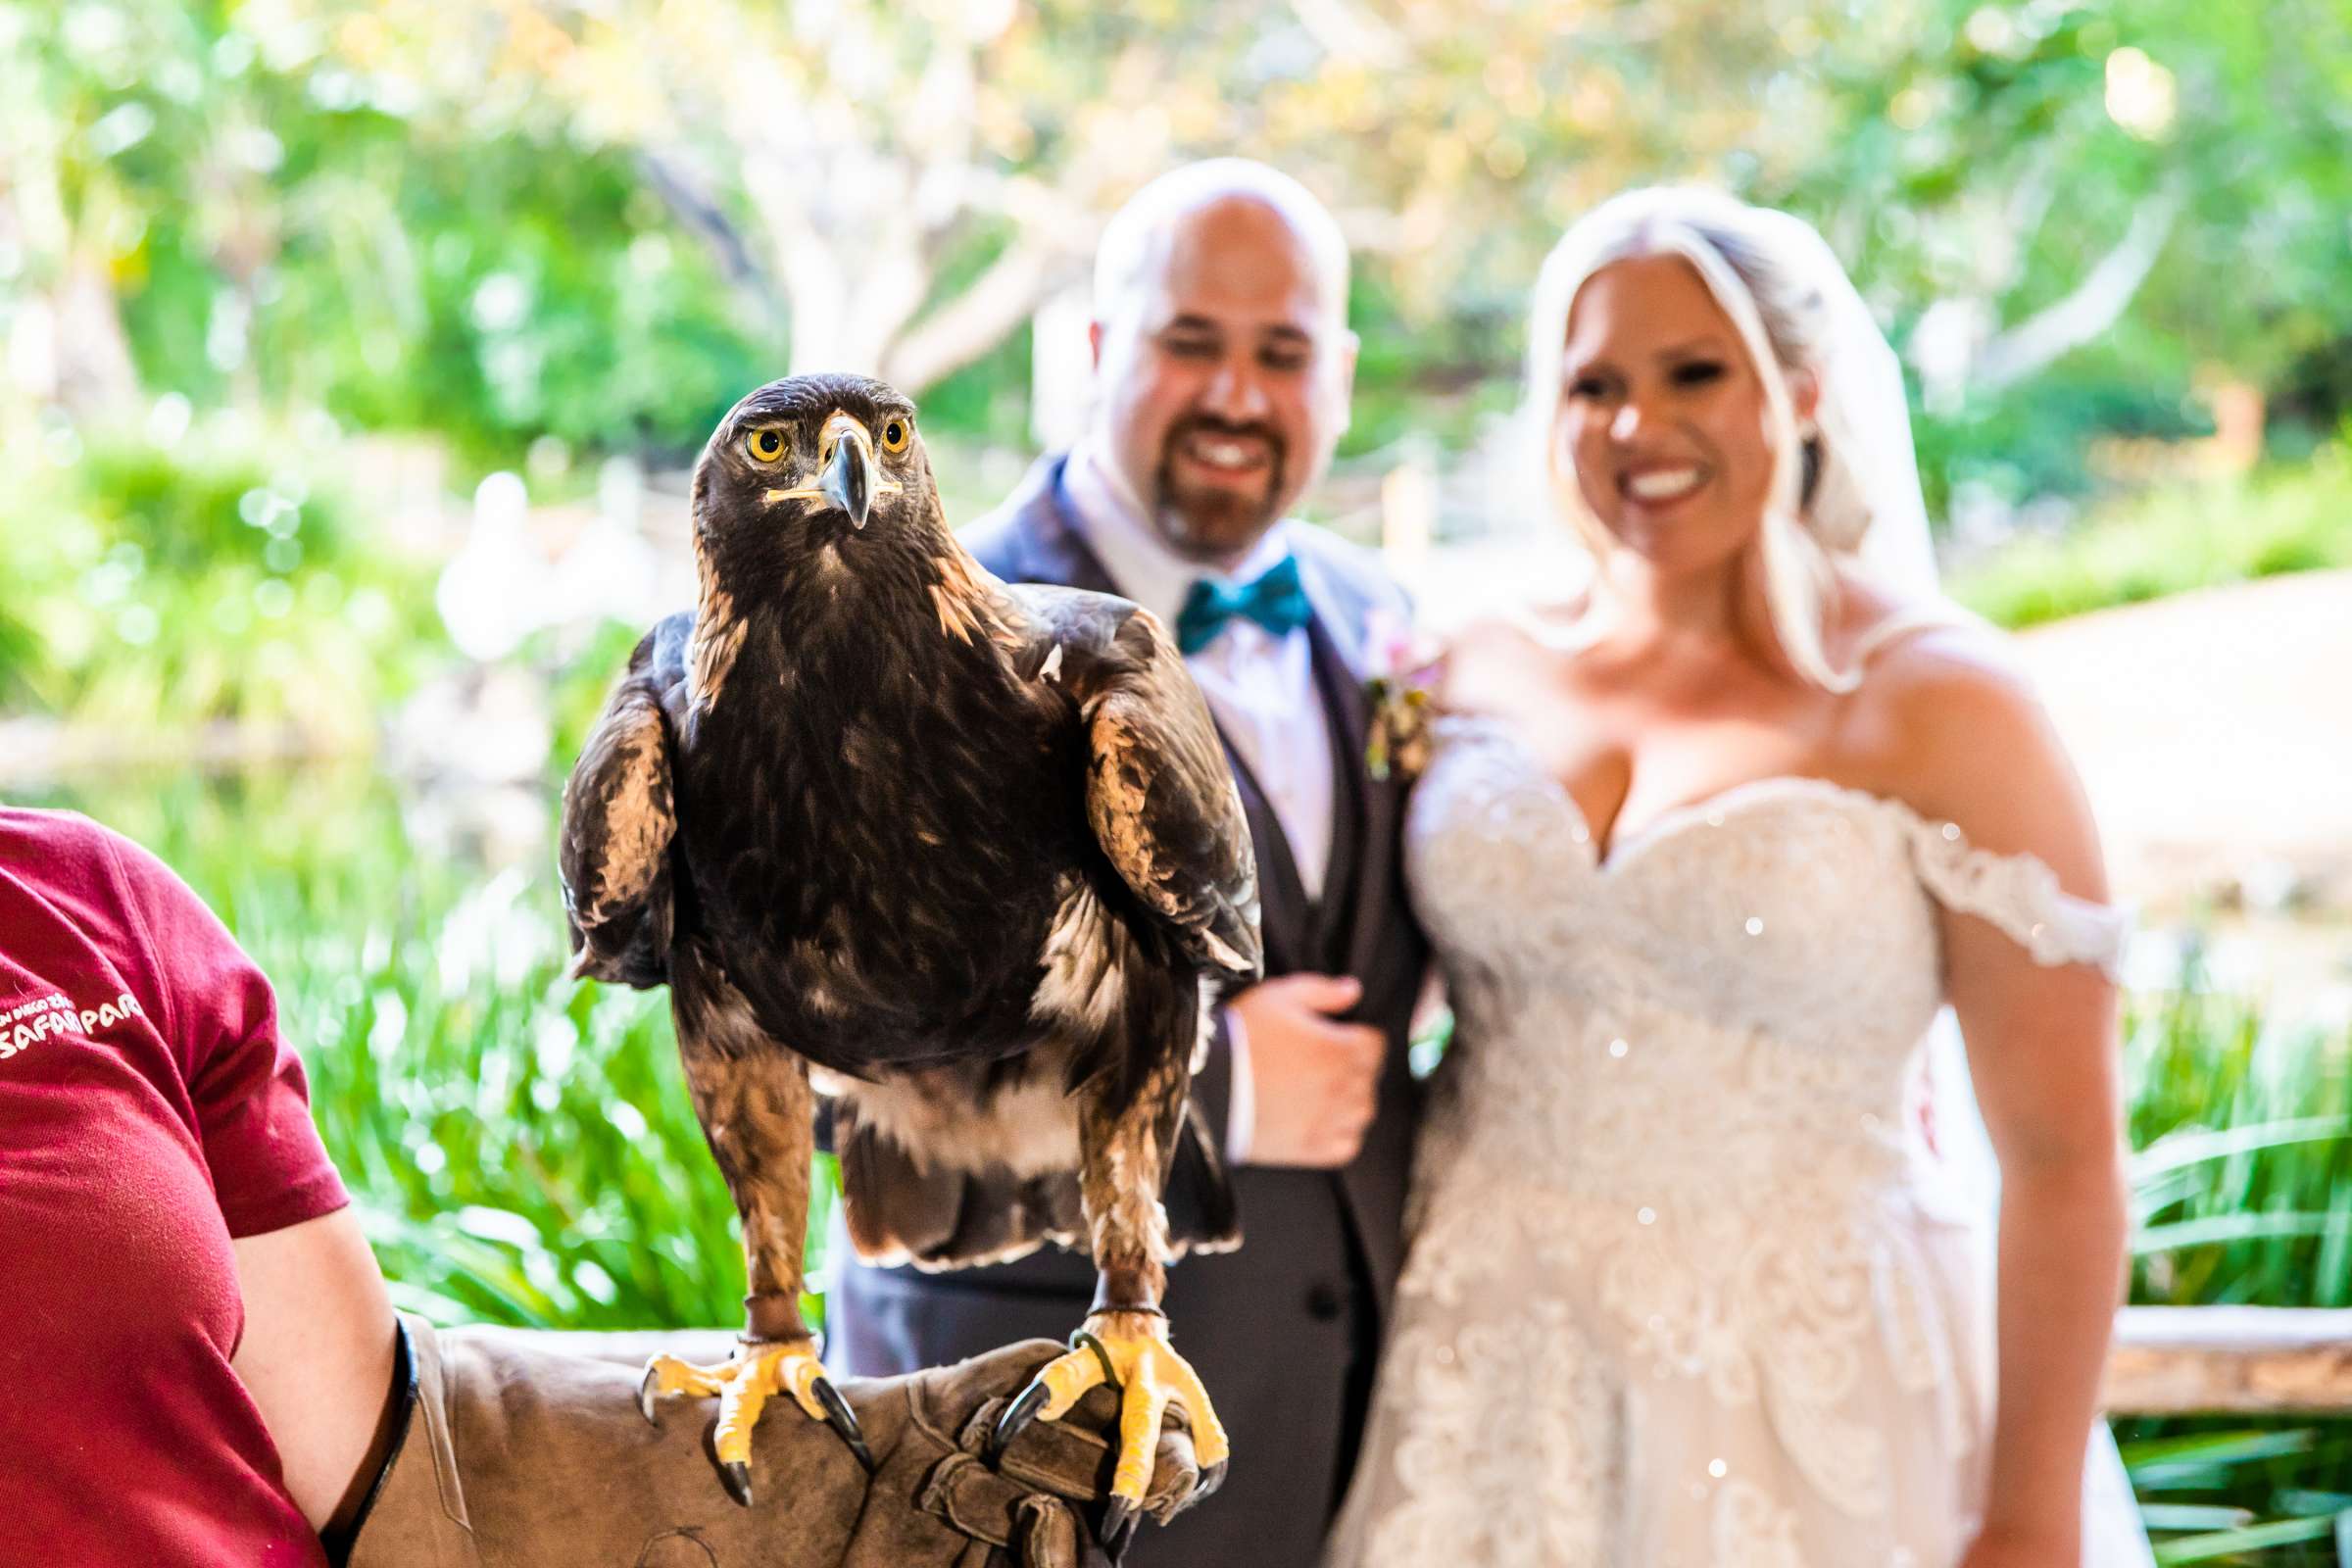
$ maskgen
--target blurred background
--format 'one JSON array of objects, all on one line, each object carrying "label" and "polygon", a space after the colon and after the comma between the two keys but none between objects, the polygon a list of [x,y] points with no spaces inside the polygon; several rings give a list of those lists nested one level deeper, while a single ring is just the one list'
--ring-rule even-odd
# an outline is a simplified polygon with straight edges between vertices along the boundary
[{"label": "blurred background", "polygon": [[[742,1288],[728,1205],[677,1081],[663,1001],[566,983],[548,830],[576,740],[642,627],[689,599],[683,478],[717,415],[750,386],[793,368],[859,368],[915,393],[953,519],[977,517],[1085,409],[1086,269],[1101,221],[1140,182],[1185,157],[1240,151],[1288,169],[1331,202],[1357,249],[1352,319],[1364,342],[1354,423],[1312,514],[1388,552],[1441,623],[1576,567],[1523,487],[1510,423],[1528,283],[1564,224],[1626,184],[1695,176],[1804,214],[1833,240],[1908,363],[1923,472],[1953,594],[2013,629],[2089,780],[2124,892],[2142,906],[2128,1040],[2141,1302],[2352,1305],[2352,19],[2340,2],[1749,0],[1143,0],[1114,14],[1063,0],[594,0],[543,3],[35,0],[0,10],[0,794],[84,809],[156,847],[213,902],[280,985],[326,1133],[407,1305],[436,1316],[577,1327],[726,1322]],[[2123,1422],[2127,1455],[2166,1561],[2334,1562],[2352,1544],[2352,1422]]]}]

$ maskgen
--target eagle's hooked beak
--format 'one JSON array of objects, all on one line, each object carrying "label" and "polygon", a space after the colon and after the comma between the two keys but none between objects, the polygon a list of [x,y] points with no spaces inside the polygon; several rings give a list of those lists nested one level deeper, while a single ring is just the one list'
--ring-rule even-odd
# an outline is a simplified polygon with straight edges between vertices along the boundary
[{"label": "eagle's hooked beak", "polygon": [[875,488],[870,437],[859,422],[839,415],[828,425],[827,434],[832,437],[831,454],[823,464],[817,490],[829,502],[848,515],[854,528],[863,529]]},{"label": "eagle's hooked beak", "polygon": [[828,419],[819,434],[820,466],[813,483],[804,482],[790,487],[765,489],[761,498],[768,506],[797,499],[813,507],[821,503],[842,511],[858,531],[865,527],[873,498],[900,493],[902,485],[886,476],[875,456],[873,437],[862,422],[849,413],[837,410]]}]

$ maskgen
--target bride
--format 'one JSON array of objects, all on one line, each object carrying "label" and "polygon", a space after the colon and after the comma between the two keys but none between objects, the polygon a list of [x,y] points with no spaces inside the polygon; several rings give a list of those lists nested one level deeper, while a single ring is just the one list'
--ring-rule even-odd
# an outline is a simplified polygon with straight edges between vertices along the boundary
[{"label": "bride", "polygon": [[[1993,636],[1936,598],[1898,366],[1825,243],[1802,221],[1700,190],[1627,193],[1573,226],[1544,267],[1533,317],[1528,386],[1558,506],[1594,550],[1596,583],[1581,602],[1473,629],[1449,656],[1436,749],[1415,792],[1407,835],[1415,899],[1444,960],[1458,1021],[1419,1153],[1407,1263],[1357,1476],[1331,1548],[1334,1563],[2039,1568],[2148,1562],[2148,1548],[2094,1405],[2124,1259],[2114,982],[2125,923],[2109,906],[2094,830],[2067,758]],[[1999,1172],[1996,1290],[1990,1207],[1918,1113],[1923,1040],[1946,1004],[1956,1012]]]}]

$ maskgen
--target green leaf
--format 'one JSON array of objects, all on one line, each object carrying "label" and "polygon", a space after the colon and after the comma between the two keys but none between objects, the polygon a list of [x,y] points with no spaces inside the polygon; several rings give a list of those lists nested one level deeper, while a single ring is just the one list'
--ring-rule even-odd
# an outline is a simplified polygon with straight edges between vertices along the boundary
[{"label": "green leaf", "polygon": [[2155,1544],[2154,1555],[2160,1565],[2200,1562],[2303,1542],[2337,1537],[2341,1519],[2322,1518],[2275,1521],[2229,1531],[2187,1537]]},{"label": "green leaf", "polygon": [[2328,1116],[2292,1119],[2168,1135],[2130,1161],[2131,1179],[2134,1184],[2196,1164],[2227,1156],[2310,1143],[2330,1143],[2352,1137],[2352,1117]]},{"label": "green leaf", "polygon": [[2163,1464],[2195,1463],[2205,1465],[2225,1466],[2309,1450],[2317,1441],[2317,1434],[2307,1428],[2284,1431],[2241,1431],[2200,1434],[2118,1445],[2127,1470],[2136,1473],[2140,1468]]}]

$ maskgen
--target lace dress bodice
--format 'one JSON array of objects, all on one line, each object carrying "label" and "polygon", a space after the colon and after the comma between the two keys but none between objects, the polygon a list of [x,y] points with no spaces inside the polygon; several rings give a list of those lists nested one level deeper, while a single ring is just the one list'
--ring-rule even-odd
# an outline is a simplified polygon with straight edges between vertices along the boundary
[{"label": "lace dress bodice", "polygon": [[[2044,963],[2118,964],[2127,927],[2119,912],[2068,897],[2037,859],[1989,855],[1900,802],[1806,777],[1765,778],[1678,809],[1600,857],[1571,796],[1497,726],[1449,718],[1410,803],[1406,854],[1415,902],[1446,967],[1457,1042],[1434,1078],[1408,1220],[1410,1247],[1368,1446],[1334,1559],[1371,1562],[1886,1564],[1963,1533],[1980,1501],[1992,1364],[1984,1200],[1949,1180],[1919,1134],[1917,1068],[1942,995],[1938,905],[1986,918]],[[1516,1442],[1526,1463],[1494,1462],[1497,1445]]]},{"label": "lace dress bodice", "polygon": [[1779,1204],[1797,1187],[1852,1200],[1920,1176],[1904,1110],[1915,1054],[1942,1001],[1936,904],[1988,918],[2044,962],[2117,963],[2126,928],[2120,912],[2066,897],[2040,861],[1976,851],[1953,824],[1926,821],[1903,803],[1802,776],[1768,777],[1677,809],[1616,847],[1603,864],[1570,795],[1494,725],[1448,719],[1410,810],[1407,856],[1417,906],[1445,960],[1464,1051],[1451,1091],[1477,1120],[1478,1140],[1458,1156],[1484,1176],[1585,1197],[1724,1201],[1724,1177],[1736,1173],[1772,1190]]}]

